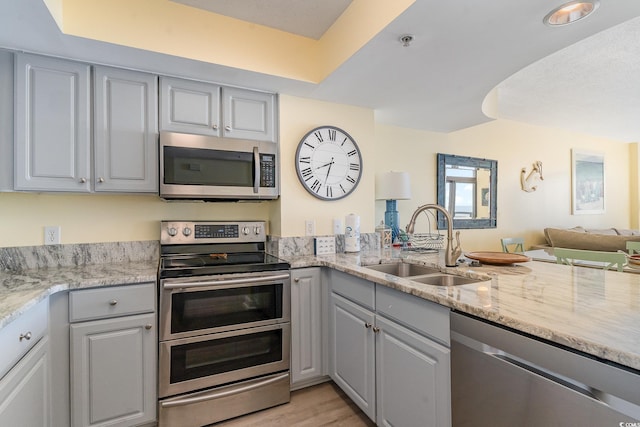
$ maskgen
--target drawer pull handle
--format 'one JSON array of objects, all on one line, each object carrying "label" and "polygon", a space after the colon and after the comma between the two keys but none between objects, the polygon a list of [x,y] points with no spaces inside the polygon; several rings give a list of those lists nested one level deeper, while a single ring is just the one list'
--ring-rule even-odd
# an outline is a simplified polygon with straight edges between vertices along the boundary
[{"label": "drawer pull handle", "polygon": [[152,325],[150,324],[146,324],[145,327],[146,330],[150,330],[152,327]]},{"label": "drawer pull handle", "polygon": [[109,301],[109,305],[113,306],[117,305],[118,301],[114,299]]},{"label": "drawer pull handle", "polygon": [[364,326],[368,329],[372,327],[372,324],[365,322]]},{"label": "drawer pull handle", "polygon": [[23,339],[28,341],[29,340],[32,338],[32,333],[29,331],[24,334],[20,334],[19,339],[19,341],[23,341]]}]

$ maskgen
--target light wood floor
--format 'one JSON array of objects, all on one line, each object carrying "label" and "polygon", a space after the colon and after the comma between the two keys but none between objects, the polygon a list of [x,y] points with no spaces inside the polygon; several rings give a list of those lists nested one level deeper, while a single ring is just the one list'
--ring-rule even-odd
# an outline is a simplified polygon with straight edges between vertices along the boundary
[{"label": "light wood floor", "polygon": [[292,426],[311,427],[327,426],[348,427],[375,427],[374,423],[362,413],[352,401],[332,382],[328,382],[292,392],[290,402],[286,404],[215,424],[211,427],[288,427]]}]

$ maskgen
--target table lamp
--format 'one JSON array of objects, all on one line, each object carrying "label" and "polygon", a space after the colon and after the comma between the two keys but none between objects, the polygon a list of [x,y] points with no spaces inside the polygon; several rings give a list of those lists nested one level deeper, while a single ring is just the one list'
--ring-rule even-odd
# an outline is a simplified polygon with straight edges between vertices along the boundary
[{"label": "table lamp", "polygon": [[396,172],[392,171],[376,175],[376,200],[386,200],[385,223],[392,231],[392,241],[395,241],[400,232],[399,215],[397,208],[397,200],[403,200],[410,199],[411,195],[410,182],[409,174],[406,172]]}]

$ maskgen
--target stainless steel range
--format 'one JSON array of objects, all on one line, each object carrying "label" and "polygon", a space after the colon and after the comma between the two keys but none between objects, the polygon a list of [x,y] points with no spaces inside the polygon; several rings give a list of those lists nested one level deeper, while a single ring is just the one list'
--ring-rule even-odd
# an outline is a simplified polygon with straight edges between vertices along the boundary
[{"label": "stainless steel range", "polygon": [[265,252],[265,222],[163,221],[161,225],[161,254],[159,268],[159,426],[198,427],[287,402],[290,397],[290,283],[289,264]]}]

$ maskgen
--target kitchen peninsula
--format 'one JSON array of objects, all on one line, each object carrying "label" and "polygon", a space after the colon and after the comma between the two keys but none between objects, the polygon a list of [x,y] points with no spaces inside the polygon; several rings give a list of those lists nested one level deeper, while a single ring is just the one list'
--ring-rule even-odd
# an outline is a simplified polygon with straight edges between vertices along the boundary
[{"label": "kitchen peninsula", "polygon": [[[533,261],[509,266],[483,266],[475,267],[465,264],[452,268],[438,267],[441,271],[477,279],[474,283],[450,287],[426,285],[369,269],[366,265],[402,261],[433,266],[444,266],[442,254],[424,254],[386,250],[375,250],[366,252],[317,256],[281,256],[291,263],[293,269],[308,267],[321,267],[335,270],[391,288],[544,340],[566,348],[577,350],[603,361],[635,371],[640,370],[640,275]],[[122,260],[118,262],[93,265],[0,272],[0,332],[11,326],[29,308],[48,297],[71,289],[104,287],[118,284],[126,286],[156,281],[156,259],[142,260]]]}]

